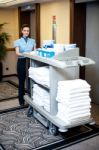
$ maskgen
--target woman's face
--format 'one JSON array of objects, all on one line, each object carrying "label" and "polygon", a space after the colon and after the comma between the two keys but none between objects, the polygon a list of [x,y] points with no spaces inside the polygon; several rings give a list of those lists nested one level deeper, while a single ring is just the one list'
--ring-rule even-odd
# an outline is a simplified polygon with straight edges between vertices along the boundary
[{"label": "woman's face", "polygon": [[24,35],[25,37],[29,36],[30,30],[30,28],[28,27],[24,27],[22,30],[23,37]]}]

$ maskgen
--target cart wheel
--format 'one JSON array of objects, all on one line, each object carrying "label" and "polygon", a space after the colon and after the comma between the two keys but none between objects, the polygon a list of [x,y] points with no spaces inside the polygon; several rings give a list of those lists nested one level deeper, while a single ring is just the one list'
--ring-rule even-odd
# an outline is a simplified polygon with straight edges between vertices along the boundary
[{"label": "cart wheel", "polygon": [[50,124],[49,128],[49,132],[51,135],[55,135],[55,137],[58,133],[58,129],[55,125],[51,124]]},{"label": "cart wheel", "polygon": [[33,107],[31,106],[30,105],[27,111],[27,117],[33,117],[34,116],[33,111]]}]

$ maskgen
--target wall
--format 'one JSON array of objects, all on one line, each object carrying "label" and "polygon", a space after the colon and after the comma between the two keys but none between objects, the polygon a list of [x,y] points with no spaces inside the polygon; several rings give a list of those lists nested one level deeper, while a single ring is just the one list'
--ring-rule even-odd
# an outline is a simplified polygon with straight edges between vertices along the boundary
[{"label": "wall", "polygon": [[56,16],[57,29],[56,33],[57,31],[56,35],[57,33],[56,43],[69,43],[70,35],[70,4],[69,0],[58,0],[56,1],[46,3],[42,3],[40,8],[41,10],[41,17],[40,15],[41,19],[41,23],[40,21],[41,27],[41,44],[43,40],[47,40],[52,39],[52,16]]},{"label": "wall", "polygon": [[92,86],[92,91],[91,93],[93,101],[94,102],[98,104],[99,104],[99,3],[89,3],[88,5],[87,3],[87,8],[86,25],[86,57],[92,58],[96,63],[97,64],[87,67],[86,68],[86,79]]},{"label": "wall", "polygon": [[16,70],[16,66],[17,58],[15,52],[16,51],[8,51],[6,58],[2,61],[3,63],[3,75],[6,75],[17,74]]},{"label": "wall", "polygon": [[9,33],[11,37],[10,38],[10,42],[11,43],[7,44],[8,49],[9,48],[13,46],[13,41],[18,38],[18,31],[19,33],[18,28],[18,10],[16,7],[15,9],[9,8],[10,9],[4,8],[5,9],[0,9],[0,23],[1,23],[5,22],[9,24],[5,25],[4,30],[5,31]]},{"label": "wall", "polygon": [[[13,8],[6,9],[8,8],[4,9],[6,8],[2,9],[0,9],[0,23],[4,23],[4,22],[8,23],[8,24],[4,26],[4,31],[10,34],[11,38],[10,36],[10,41],[11,42],[7,43],[7,47],[10,48],[14,47],[13,46],[13,41],[18,38],[18,31],[19,33],[18,28],[18,9],[16,8],[11,9]],[[15,53],[15,51],[8,51],[8,53],[4,61],[3,62],[3,75],[17,74],[16,73],[16,63],[17,59]],[[8,70],[5,69],[9,68],[8,69]]]}]

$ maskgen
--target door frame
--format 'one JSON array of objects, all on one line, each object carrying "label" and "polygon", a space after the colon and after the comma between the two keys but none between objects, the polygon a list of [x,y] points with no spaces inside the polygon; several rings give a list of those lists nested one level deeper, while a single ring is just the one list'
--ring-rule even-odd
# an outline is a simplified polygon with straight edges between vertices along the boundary
[{"label": "door frame", "polygon": [[[76,43],[80,50],[80,56],[85,56],[86,36],[86,3],[75,3],[75,0],[70,0],[70,43]],[[80,78],[85,79],[85,67],[81,67],[80,70]]]}]

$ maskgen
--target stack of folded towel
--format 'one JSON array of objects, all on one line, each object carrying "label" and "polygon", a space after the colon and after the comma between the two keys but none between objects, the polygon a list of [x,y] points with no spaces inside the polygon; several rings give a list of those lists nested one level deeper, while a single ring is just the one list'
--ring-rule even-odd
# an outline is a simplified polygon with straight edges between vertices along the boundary
[{"label": "stack of folded towel", "polygon": [[64,121],[67,125],[69,125],[73,123],[73,122],[80,121],[85,118],[89,119],[91,115],[90,111],[91,107],[91,103],[90,105],[91,100],[89,94],[89,93],[91,89],[89,84],[84,80],[78,79],[74,79],[76,80],[72,80],[60,81],[58,83],[58,90],[56,99],[58,103],[58,110],[57,117]]},{"label": "stack of folded towel", "polygon": [[49,79],[49,68],[46,66],[42,67],[38,67],[36,68],[34,67],[30,67],[29,70],[29,77],[31,78],[36,82],[45,86],[49,87],[49,82],[50,84]]},{"label": "stack of folded towel", "polygon": [[33,97],[33,102],[40,106],[42,106],[46,111],[50,112],[50,99],[49,92],[46,90],[40,87],[39,85],[35,84],[34,83],[33,90],[33,94],[32,99]]}]

